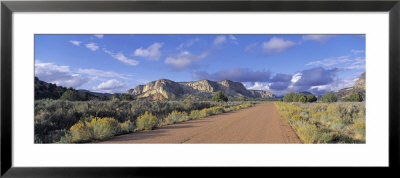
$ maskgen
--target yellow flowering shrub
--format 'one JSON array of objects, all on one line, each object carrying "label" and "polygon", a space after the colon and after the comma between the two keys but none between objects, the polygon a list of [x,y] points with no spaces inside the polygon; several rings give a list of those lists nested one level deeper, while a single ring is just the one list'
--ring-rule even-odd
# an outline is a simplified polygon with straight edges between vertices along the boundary
[{"label": "yellow flowering shrub", "polygon": [[136,121],[136,125],[138,130],[151,130],[155,127],[157,126],[158,122],[157,117],[152,114],[147,111],[146,110],[145,114],[139,116]]},{"label": "yellow flowering shrub", "polygon": [[274,102],[279,111],[283,119],[284,119],[289,123],[301,140],[305,143],[365,143],[365,102],[350,103],[348,102],[343,103],[339,102],[335,103],[294,103]]}]

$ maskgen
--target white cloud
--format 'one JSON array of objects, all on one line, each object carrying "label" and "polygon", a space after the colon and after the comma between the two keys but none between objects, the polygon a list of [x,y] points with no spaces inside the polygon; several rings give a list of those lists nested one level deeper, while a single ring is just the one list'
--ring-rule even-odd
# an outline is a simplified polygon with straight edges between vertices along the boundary
[{"label": "white cloud", "polygon": [[214,39],[213,44],[217,46],[222,44],[226,42],[227,40],[226,36],[222,35],[218,36]]},{"label": "white cloud", "polygon": [[335,36],[336,35],[303,35],[302,38],[303,40],[307,40],[316,41],[322,43],[326,42],[329,39]]},{"label": "white cloud", "polygon": [[246,87],[248,88],[246,89],[255,90],[263,90],[267,91],[271,90],[269,88],[269,84],[264,82],[255,82],[254,85]]},{"label": "white cloud", "polygon": [[93,35],[96,37],[100,39],[101,39],[105,36],[101,34],[97,34],[99,35]]},{"label": "white cloud", "polygon": [[146,58],[150,60],[159,60],[159,59],[161,56],[162,55],[159,49],[164,45],[161,43],[155,43],[149,46],[149,47],[145,49],[141,48],[135,50],[134,55],[135,56],[145,57]]},{"label": "white cloud", "polygon": [[363,69],[365,69],[365,57],[360,57],[352,58],[349,56],[342,56],[338,57],[334,57],[321,60],[317,61],[313,61],[306,64],[306,65],[321,66],[327,66],[325,67],[333,66],[337,66],[339,69],[344,70]]},{"label": "white cloud", "polygon": [[295,42],[288,40],[280,39],[282,38],[272,37],[268,42],[264,42],[262,45],[262,49],[263,48],[265,52],[270,53],[279,53],[284,51],[290,48],[296,44]]},{"label": "white cloud", "polygon": [[89,78],[87,78],[75,73],[72,73],[69,68],[69,66],[60,66],[53,63],[43,63],[39,61],[35,61],[35,76],[44,81],[62,86],[75,88],[83,85],[87,83],[92,80]]},{"label": "white cloud", "polygon": [[124,56],[122,52],[114,53],[113,52],[108,50],[104,48],[102,48],[103,51],[108,54],[115,59],[116,59],[126,64],[133,66],[135,66],[139,64],[139,61],[132,59],[126,58],[128,57]]},{"label": "white cloud", "polygon": [[108,93],[112,93],[124,91],[127,85],[124,83],[117,81],[119,80],[112,79],[101,83],[97,86],[92,87],[92,90],[97,92]]},{"label": "white cloud", "polygon": [[124,75],[117,73],[109,71],[105,71],[96,69],[79,69],[75,72],[82,74],[91,75],[89,76],[104,77],[117,77],[123,79],[130,79],[125,75]]},{"label": "white cloud", "polygon": [[71,40],[69,42],[76,46],[80,46],[80,45],[82,42],[81,41]]},{"label": "white cloud", "polygon": [[85,45],[86,47],[87,48],[93,51],[95,51],[100,47],[95,43],[89,43]]},{"label": "white cloud", "polygon": [[191,46],[197,42],[201,41],[200,40],[199,38],[194,38],[196,39],[192,39],[180,44],[176,49],[181,50],[184,48],[190,47]]},{"label": "white cloud", "polygon": [[291,82],[294,83],[295,83],[301,79],[302,77],[302,73],[298,72],[300,73],[296,73],[296,74],[292,76]]},{"label": "white cloud", "polygon": [[208,51],[203,52],[200,56],[196,56],[192,54],[188,51],[184,51],[180,53],[166,58],[164,62],[166,62],[164,63],[170,65],[176,70],[182,70],[187,67],[191,66],[192,63],[200,60],[204,58],[210,54],[210,52]]}]

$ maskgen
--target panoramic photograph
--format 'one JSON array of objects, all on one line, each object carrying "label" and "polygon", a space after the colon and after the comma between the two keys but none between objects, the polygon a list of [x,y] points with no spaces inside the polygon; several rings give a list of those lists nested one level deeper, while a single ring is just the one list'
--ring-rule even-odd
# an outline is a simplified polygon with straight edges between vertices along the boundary
[{"label": "panoramic photograph", "polygon": [[366,144],[366,66],[365,35],[359,34],[172,34],[36,34],[34,47],[34,144],[41,144],[239,144]]}]

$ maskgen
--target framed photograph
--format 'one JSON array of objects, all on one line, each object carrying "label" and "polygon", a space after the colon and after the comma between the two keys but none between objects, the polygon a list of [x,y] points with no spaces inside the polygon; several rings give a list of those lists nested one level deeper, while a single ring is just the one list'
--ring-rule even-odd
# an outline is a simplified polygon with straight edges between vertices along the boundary
[{"label": "framed photograph", "polygon": [[199,172],[197,168],[280,167],[347,167],[388,169],[398,167],[399,155],[398,91],[400,8],[399,1],[153,1],[2,1],[1,6],[1,175],[23,177],[64,176],[87,177],[165,176],[177,173],[175,168],[184,167],[188,170]]}]

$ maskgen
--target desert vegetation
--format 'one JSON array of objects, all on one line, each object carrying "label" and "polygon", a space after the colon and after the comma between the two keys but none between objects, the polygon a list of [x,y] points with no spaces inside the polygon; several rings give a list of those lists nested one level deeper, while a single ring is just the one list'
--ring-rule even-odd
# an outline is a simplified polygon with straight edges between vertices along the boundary
[{"label": "desert vegetation", "polygon": [[281,116],[289,123],[303,143],[365,143],[365,112],[365,102],[347,102],[325,103],[312,103],[290,102],[292,103],[284,102],[274,102],[280,112]]},{"label": "desert vegetation", "polygon": [[182,101],[158,101],[136,100],[121,100],[121,97],[105,101],[94,100],[90,101],[75,101],[44,99],[35,101],[35,143],[75,143],[99,141],[108,139],[116,135],[124,134],[144,130],[149,130],[166,125],[177,123],[232,111],[252,106],[259,102],[249,101],[215,102],[207,101],[192,101],[188,100]]}]

